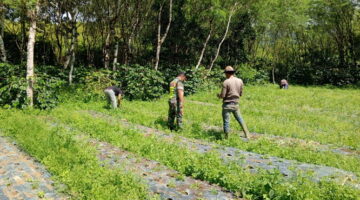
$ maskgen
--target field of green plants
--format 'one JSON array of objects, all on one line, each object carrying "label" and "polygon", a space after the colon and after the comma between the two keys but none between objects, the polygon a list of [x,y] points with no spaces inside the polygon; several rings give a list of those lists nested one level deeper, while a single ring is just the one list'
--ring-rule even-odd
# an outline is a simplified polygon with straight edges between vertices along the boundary
[{"label": "field of green plants", "polygon": [[[222,133],[221,102],[216,96],[218,89],[206,90],[185,98],[184,129],[178,132],[170,132],[167,128],[167,114],[168,108],[166,96],[158,100],[150,101],[124,101],[119,110],[108,110],[104,99],[84,100],[73,93],[62,96],[63,102],[57,107],[49,111],[4,109],[0,109],[0,134],[15,140],[22,149],[42,163],[53,176],[57,183],[65,185],[60,191],[73,199],[182,199],[164,195],[170,193],[154,192],[154,185],[135,170],[135,165],[147,161],[156,161],[159,165],[176,173],[175,181],[167,184],[169,190],[176,190],[177,181],[196,180],[229,194],[236,199],[360,199],[360,113],[360,90],[319,87],[307,87],[293,86],[288,90],[279,90],[277,86],[266,85],[262,86],[246,86],[240,104],[242,114],[252,134],[250,139],[245,139],[237,123],[232,119],[232,133],[226,141]],[[99,149],[88,141],[102,142],[136,157],[134,164],[116,166],[103,163],[112,156],[105,156],[104,160],[98,158]],[[191,189],[200,191],[204,188],[192,183]],[[204,196],[192,196],[188,199],[211,199]],[[152,172],[161,172],[154,168]],[[110,162],[116,163],[119,158]],[[163,174],[156,175],[161,179]]]}]

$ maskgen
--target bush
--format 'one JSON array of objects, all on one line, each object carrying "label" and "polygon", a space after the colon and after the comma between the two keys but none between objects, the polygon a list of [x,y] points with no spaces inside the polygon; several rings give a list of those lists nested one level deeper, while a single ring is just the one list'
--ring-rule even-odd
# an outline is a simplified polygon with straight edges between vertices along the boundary
[{"label": "bush", "polygon": [[124,91],[127,98],[131,100],[151,100],[156,99],[162,96],[165,92],[164,88],[165,82],[163,73],[155,70],[150,67],[146,67],[138,65],[118,65],[117,67],[118,71],[116,73],[116,79],[119,82],[120,86]]},{"label": "bush", "polygon": [[60,92],[66,82],[57,77],[51,77],[45,74],[40,74],[36,79],[35,87],[34,88],[35,92],[34,95],[35,99],[34,103],[36,108],[43,109],[43,110],[50,109],[51,109],[57,106],[60,101],[59,100]]},{"label": "bush", "polygon": [[[20,65],[13,65],[2,63],[0,66],[0,106],[8,107],[23,108],[27,107],[27,98],[26,94],[27,82],[25,76],[25,67]],[[62,87],[65,83],[61,78],[51,76],[44,73],[38,73],[35,80],[34,91],[34,104],[35,108],[46,109],[50,109],[56,106],[59,102],[59,92]]]},{"label": "bush", "polygon": [[266,71],[260,70],[256,70],[256,69],[251,67],[247,64],[243,64],[234,68],[237,70],[237,76],[243,80],[245,84],[263,84],[269,81],[268,73]]},{"label": "bush", "polygon": [[187,77],[187,79],[184,84],[185,84],[185,95],[190,95],[195,93],[204,88],[204,85],[211,85],[207,83],[214,81],[212,80],[214,79],[208,79],[211,77],[207,77],[208,72],[207,71],[204,67],[200,67],[197,71],[192,67],[187,66],[183,67],[175,65],[160,70],[163,72],[166,81],[166,85],[164,85],[165,90],[168,91],[169,83],[181,72],[185,72]]},{"label": "bush", "polygon": [[119,85],[119,84],[116,80],[115,82],[114,74],[112,71],[108,70],[101,70],[97,71],[91,71],[87,72],[85,76],[79,81],[83,84],[84,84],[83,87],[78,88],[83,92],[79,92],[85,95],[84,98],[86,102],[90,101],[91,100],[102,98],[104,96],[103,91],[106,87],[114,85]]}]

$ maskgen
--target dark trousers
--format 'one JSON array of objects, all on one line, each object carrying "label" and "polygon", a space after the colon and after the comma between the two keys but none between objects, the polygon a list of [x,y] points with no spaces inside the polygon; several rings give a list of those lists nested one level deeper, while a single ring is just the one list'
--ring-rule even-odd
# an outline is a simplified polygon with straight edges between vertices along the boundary
[{"label": "dark trousers", "polygon": [[[180,104],[175,100],[169,100],[169,105],[168,122],[168,126],[170,130],[182,129],[182,118],[183,117],[180,111]],[[176,121],[176,126],[175,123],[175,119]]]}]

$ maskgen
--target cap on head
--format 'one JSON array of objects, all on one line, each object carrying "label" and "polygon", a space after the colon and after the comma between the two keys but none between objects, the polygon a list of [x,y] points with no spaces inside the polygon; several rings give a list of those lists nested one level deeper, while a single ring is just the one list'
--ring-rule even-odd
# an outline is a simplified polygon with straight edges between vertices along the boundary
[{"label": "cap on head", "polygon": [[224,73],[235,73],[236,72],[232,66],[227,66],[224,71]]}]

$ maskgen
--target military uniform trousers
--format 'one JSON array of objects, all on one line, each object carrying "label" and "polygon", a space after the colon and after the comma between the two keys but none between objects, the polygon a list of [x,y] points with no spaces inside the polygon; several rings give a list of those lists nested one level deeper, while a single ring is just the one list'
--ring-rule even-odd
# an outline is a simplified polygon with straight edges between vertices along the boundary
[{"label": "military uniform trousers", "polygon": [[[169,105],[168,122],[168,126],[171,130],[180,129],[182,128],[182,117],[183,117],[181,112],[180,105],[177,100],[175,100],[171,99],[170,101],[169,99]],[[175,126],[175,122],[176,120],[176,124]]]}]

